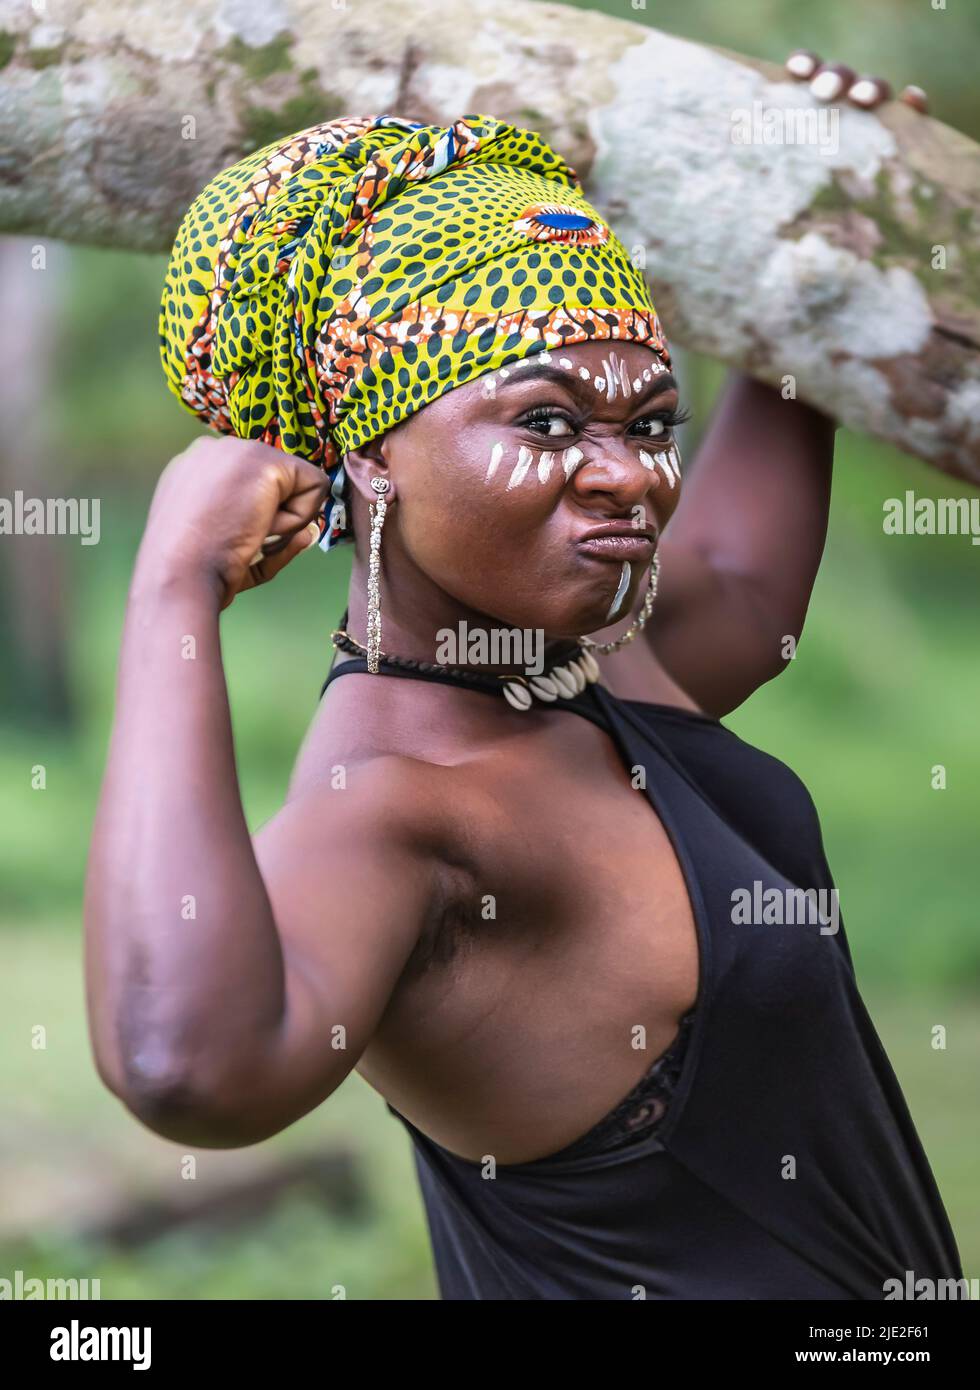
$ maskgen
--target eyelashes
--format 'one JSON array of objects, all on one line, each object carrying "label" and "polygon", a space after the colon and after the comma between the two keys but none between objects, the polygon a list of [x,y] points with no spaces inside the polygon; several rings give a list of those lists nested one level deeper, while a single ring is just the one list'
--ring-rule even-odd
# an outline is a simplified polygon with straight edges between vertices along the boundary
[{"label": "eyelashes", "polygon": [[649,421],[655,421],[663,424],[666,431],[671,431],[691,418],[691,410],[686,408],[674,408],[639,417],[630,428]]},{"label": "eyelashes", "polygon": [[[557,419],[563,421],[569,428],[565,431],[542,433],[533,431],[540,438],[556,439],[576,435],[581,432],[581,421],[571,416],[566,408],[554,406],[539,406],[531,409],[524,415],[519,423],[526,426]],[[691,410],[674,408],[657,411],[640,417],[631,424],[630,430],[645,424],[657,426],[639,437],[650,439],[664,439],[677,427],[691,418]]]}]

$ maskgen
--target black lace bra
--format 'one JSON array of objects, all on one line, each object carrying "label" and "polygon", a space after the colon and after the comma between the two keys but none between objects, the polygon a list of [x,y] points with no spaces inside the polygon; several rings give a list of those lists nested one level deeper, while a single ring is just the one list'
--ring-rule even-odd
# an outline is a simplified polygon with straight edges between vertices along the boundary
[{"label": "black lace bra", "polygon": [[660,1056],[623,1100],[584,1135],[551,1157],[564,1159],[606,1152],[617,1149],[655,1133],[665,1118],[677,1083],[680,1076],[696,1012],[693,1008],[682,1016],[677,1035],[667,1051]]}]

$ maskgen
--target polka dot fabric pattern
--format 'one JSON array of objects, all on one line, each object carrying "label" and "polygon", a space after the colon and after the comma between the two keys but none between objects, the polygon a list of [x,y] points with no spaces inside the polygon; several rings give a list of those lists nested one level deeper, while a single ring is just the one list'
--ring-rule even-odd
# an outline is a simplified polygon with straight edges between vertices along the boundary
[{"label": "polka dot fabric pattern", "polygon": [[576,172],[537,134],[486,115],[465,115],[446,128],[389,115],[348,117],[317,125],[262,148],[215,176],[192,204],[181,223],[167,269],[159,319],[161,360],[168,383],[182,405],[219,432],[258,439],[322,466],[331,477],[331,494],[320,521],[322,549],[350,537],[343,458],[347,451],[364,445],[447,391],[476,377],[543,352],[591,340],[624,339],[645,343],[669,366],[669,352],[645,282],[620,241],[586,200]]}]

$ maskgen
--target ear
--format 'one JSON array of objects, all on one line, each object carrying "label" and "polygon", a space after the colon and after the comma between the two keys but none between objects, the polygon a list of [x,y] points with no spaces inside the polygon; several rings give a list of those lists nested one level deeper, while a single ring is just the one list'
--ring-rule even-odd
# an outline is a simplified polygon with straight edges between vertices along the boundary
[{"label": "ear", "polygon": [[377,501],[378,493],[371,487],[371,478],[382,477],[388,480],[389,485],[386,497],[390,501],[395,493],[395,485],[388,465],[386,437],[382,435],[362,446],[347,452],[344,464],[346,475],[350,481],[350,485],[368,504]]}]

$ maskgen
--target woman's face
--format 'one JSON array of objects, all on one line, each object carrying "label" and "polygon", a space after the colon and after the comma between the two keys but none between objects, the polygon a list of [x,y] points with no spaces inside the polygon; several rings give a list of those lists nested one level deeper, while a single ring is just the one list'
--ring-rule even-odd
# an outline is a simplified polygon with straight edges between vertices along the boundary
[{"label": "woman's face", "polygon": [[485,375],[449,391],[385,435],[383,452],[395,490],[395,505],[388,515],[397,527],[399,549],[434,584],[461,605],[513,627],[540,628],[550,637],[591,633],[626,616],[644,585],[657,540],[677,505],[680,492],[679,456],[672,429],[679,401],[674,380],[651,349],[637,343],[603,341],[549,352],[546,365],[537,358]]}]

